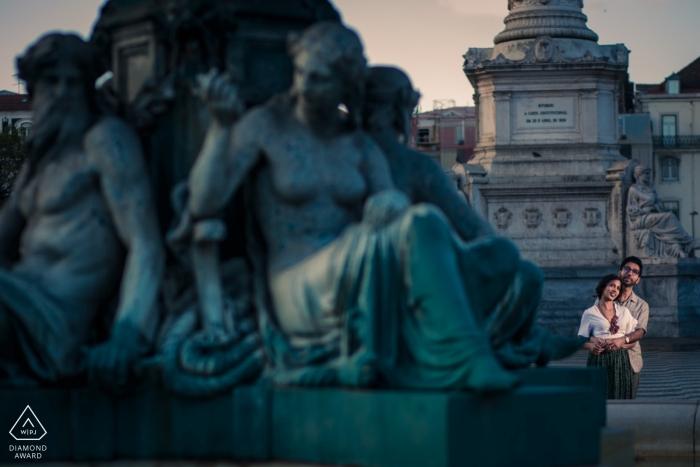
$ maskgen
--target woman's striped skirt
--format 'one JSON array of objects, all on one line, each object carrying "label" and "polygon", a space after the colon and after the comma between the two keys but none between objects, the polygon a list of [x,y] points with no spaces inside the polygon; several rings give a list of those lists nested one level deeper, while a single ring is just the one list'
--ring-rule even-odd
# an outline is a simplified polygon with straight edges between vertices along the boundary
[{"label": "woman's striped skirt", "polygon": [[612,352],[606,352],[599,355],[588,354],[587,366],[596,366],[605,368],[607,378],[607,399],[632,399],[632,380],[633,372],[630,363],[627,349],[620,349]]}]

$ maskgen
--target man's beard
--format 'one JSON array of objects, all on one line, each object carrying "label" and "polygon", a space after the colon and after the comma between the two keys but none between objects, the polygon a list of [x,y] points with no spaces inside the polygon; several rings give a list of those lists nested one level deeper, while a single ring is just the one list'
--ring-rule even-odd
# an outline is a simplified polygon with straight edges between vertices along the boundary
[{"label": "man's beard", "polygon": [[46,102],[35,109],[35,122],[28,135],[26,145],[28,162],[31,166],[31,172],[35,171],[40,161],[52,159],[67,149],[81,146],[83,137],[93,121],[93,116],[82,102],[72,102],[66,99],[55,99],[50,102]]}]

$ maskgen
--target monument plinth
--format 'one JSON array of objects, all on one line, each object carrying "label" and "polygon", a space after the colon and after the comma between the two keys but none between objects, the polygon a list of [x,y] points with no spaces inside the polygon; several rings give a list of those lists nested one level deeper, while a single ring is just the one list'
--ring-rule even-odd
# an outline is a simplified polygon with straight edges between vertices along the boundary
[{"label": "monument plinth", "polygon": [[478,119],[477,142],[473,163],[481,165],[488,173],[489,182],[478,185],[480,205],[474,206],[492,222],[501,234],[515,241],[524,256],[542,267],[580,266],[610,267],[619,261],[616,247],[607,228],[608,198],[613,185],[606,181],[607,168],[623,159],[617,145],[617,119],[624,95],[629,52],[624,45],[598,45],[597,35],[587,27],[581,0],[510,0],[505,30],[496,35],[493,48],[471,48],[465,55],[464,71],[474,88]]}]

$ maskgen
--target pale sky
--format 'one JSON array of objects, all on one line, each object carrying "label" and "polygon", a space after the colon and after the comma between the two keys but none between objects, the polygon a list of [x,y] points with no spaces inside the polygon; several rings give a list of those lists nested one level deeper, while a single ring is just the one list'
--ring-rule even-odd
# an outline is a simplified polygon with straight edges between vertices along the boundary
[{"label": "pale sky", "polygon": [[[471,47],[490,47],[494,36],[504,28],[503,19],[507,14],[507,0],[331,0],[341,13],[345,22],[359,32],[364,42],[370,64],[388,64],[404,68],[423,95],[420,105],[423,110],[431,110],[435,99],[454,99],[457,105],[471,105],[473,91],[462,71],[462,55]],[[584,0],[584,13],[589,17],[588,26],[599,35],[601,44],[623,43],[631,50],[629,71],[631,80],[640,83],[658,83],[673,72],[678,71],[700,55],[700,0]],[[89,34],[104,0],[0,0],[0,88],[17,92],[13,58],[40,36],[52,30],[74,31],[85,37]]]}]

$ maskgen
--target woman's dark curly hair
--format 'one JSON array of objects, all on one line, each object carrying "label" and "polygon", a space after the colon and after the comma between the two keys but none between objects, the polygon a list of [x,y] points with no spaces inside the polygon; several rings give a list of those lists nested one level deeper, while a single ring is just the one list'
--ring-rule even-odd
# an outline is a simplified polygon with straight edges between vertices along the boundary
[{"label": "woman's dark curly hair", "polygon": [[615,274],[608,274],[601,279],[595,289],[596,295],[600,300],[603,292],[609,283],[614,280],[620,281],[619,275]]}]

